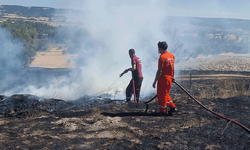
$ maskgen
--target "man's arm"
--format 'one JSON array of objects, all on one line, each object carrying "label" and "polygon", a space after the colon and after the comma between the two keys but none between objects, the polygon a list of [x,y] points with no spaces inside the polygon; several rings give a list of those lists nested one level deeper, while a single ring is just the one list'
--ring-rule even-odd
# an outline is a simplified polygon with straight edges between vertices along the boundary
[{"label": "man's arm", "polygon": [[125,69],[123,73],[119,75],[121,76],[120,77],[124,74],[128,72],[128,71],[132,71],[136,70],[136,64],[133,64],[132,68]]},{"label": "man's arm", "polygon": [[134,65],[130,68],[126,69],[128,71],[126,72],[131,71],[137,70],[136,69],[136,64],[132,64]]},{"label": "man's arm", "polygon": [[155,87],[156,82],[159,80],[159,79],[162,73],[162,68],[159,68],[157,71],[154,82],[152,86],[153,86],[154,89]]}]

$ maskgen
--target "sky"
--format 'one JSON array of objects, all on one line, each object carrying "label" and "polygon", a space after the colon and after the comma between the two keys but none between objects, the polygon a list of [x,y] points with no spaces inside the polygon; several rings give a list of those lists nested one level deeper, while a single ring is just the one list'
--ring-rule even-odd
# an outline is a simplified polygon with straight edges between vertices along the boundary
[{"label": "sky", "polygon": [[[229,18],[246,19],[250,19],[250,1],[248,0],[193,0],[159,0],[157,1],[167,4],[162,6],[166,7],[165,8],[166,12],[169,16],[185,16],[193,17],[216,18]],[[84,2],[84,0],[0,0],[0,5],[12,5],[33,6],[50,7],[55,8],[78,9],[79,9],[83,8]],[[116,1],[121,1],[121,3],[126,2],[126,3],[130,1],[131,2],[135,3],[137,1],[135,0],[118,0]]]}]

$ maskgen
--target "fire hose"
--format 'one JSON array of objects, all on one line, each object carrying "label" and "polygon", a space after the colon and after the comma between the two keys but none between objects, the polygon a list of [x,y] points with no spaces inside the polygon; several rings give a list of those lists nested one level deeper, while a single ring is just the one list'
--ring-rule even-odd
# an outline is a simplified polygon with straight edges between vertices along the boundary
[{"label": "fire hose", "polygon": [[[249,129],[245,126],[238,122],[226,117],[219,114],[211,110],[204,105],[188,92],[186,92],[188,91],[184,89],[177,81],[173,80],[173,84],[174,83],[180,88],[191,98],[201,106],[208,111],[214,114],[215,115],[219,116],[220,117],[236,124],[243,128],[246,132],[250,134],[250,129]],[[157,96],[156,94],[153,98],[148,101],[144,102],[146,104],[146,108],[145,113],[147,112],[148,108],[148,103],[149,103],[154,100]]]}]

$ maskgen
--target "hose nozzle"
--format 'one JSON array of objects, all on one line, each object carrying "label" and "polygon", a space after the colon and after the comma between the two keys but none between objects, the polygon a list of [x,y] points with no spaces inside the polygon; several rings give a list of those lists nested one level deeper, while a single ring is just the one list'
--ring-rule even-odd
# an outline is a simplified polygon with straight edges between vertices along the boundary
[{"label": "hose nozzle", "polygon": [[127,72],[125,71],[121,73],[120,76],[121,77]]}]

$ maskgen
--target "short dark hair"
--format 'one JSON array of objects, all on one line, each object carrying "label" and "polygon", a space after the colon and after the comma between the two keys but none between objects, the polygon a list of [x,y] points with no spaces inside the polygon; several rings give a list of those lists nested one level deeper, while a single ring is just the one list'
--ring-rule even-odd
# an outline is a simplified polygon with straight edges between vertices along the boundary
[{"label": "short dark hair", "polygon": [[158,48],[160,48],[166,51],[168,47],[168,44],[164,41],[161,42],[160,40],[158,43]]},{"label": "short dark hair", "polygon": [[133,49],[129,49],[129,54],[135,54],[135,50]]}]

